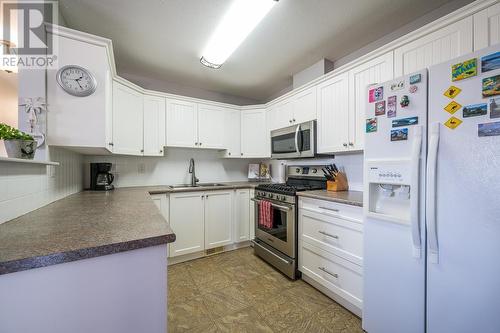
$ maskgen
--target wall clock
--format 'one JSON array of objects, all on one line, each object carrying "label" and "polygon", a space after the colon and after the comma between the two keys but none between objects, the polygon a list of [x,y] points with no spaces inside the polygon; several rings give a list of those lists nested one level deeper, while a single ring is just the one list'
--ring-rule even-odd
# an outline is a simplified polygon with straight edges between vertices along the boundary
[{"label": "wall clock", "polygon": [[84,68],[76,65],[68,65],[59,69],[56,76],[57,81],[61,88],[69,94],[79,97],[83,97],[88,96],[95,92],[97,86],[97,82],[95,78],[91,72]]}]

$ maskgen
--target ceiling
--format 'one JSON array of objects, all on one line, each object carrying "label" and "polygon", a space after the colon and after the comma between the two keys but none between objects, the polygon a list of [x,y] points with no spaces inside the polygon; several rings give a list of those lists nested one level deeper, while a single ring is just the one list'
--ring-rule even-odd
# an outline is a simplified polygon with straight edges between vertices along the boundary
[{"label": "ceiling", "polygon": [[211,34],[232,0],[154,0],[134,1],[112,0],[59,0],[61,12],[68,27],[109,38],[113,41],[118,73],[128,73],[211,91],[242,97],[258,101],[266,101],[269,97],[290,86],[292,75],[313,64],[322,58],[336,60],[391,32],[450,1],[442,0],[281,0],[219,70],[208,69],[199,63],[199,58]]}]

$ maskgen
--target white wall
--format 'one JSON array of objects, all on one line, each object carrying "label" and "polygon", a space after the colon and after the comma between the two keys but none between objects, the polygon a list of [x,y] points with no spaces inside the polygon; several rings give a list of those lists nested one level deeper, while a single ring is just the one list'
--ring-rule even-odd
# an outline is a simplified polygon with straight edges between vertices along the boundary
[{"label": "white wall", "polygon": [[[114,168],[115,180],[114,185],[118,187],[162,185],[189,183],[191,178],[188,172],[189,160],[192,156],[195,160],[196,176],[202,182],[247,181],[248,163],[258,163],[259,160],[224,159],[220,158],[220,152],[213,150],[208,150],[176,148],[166,148],[166,156],[162,157],[109,156],[89,156],[85,157],[85,184],[88,184],[88,163],[93,162],[110,162],[114,164]],[[144,172],[140,171],[141,166],[144,166]]]},{"label": "white wall", "polygon": [[[18,126],[18,96],[17,91],[18,81],[17,74],[11,73],[10,74],[4,71],[0,71],[0,123],[5,123],[11,126],[16,127]],[[2,140],[0,140],[0,156],[6,156],[5,148]]]},{"label": "white wall", "polygon": [[50,150],[50,160],[60,162],[60,166],[50,166],[5,162],[0,162],[0,223],[5,222],[74,193],[81,191],[82,187],[82,159],[81,155],[62,149],[56,149],[52,147]]}]

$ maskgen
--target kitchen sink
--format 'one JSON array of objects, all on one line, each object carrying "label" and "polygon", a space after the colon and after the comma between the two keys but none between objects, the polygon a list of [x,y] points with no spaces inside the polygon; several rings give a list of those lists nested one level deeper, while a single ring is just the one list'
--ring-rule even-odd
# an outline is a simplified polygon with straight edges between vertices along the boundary
[{"label": "kitchen sink", "polygon": [[210,187],[226,186],[225,184],[215,183],[200,183],[198,184],[197,185],[197,186]]},{"label": "kitchen sink", "polygon": [[180,190],[185,189],[195,188],[202,187],[214,187],[225,186],[225,184],[215,183],[201,183],[194,185],[188,184],[170,185],[169,184],[169,188],[174,189]]}]

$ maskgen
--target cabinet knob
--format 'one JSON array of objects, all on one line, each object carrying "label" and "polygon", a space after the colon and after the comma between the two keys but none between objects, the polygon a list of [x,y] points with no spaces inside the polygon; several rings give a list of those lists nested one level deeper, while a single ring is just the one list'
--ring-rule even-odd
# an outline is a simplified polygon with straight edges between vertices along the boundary
[{"label": "cabinet knob", "polygon": [[296,122],[296,119],[293,119],[293,122]]},{"label": "cabinet knob", "polygon": [[200,141],[199,145],[201,146],[202,144]]},{"label": "cabinet knob", "polygon": [[163,153],[163,150],[160,150],[160,153]]},{"label": "cabinet knob", "polygon": [[115,145],[111,142],[108,144],[111,146]]},{"label": "cabinet knob", "polygon": [[229,152],[228,155],[231,156],[231,152]]},{"label": "cabinet knob", "polygon": [[343,146],[346,147],[348,146],[347,143],[343,143]]},{"label": "cabinet knob", "polygon": [[195,142],[195,145],[198,145],[198,142]]},{"label": "cabinet knob", "polygon": [[292,120],[289,120],[289,123],[292,123]]},{"label": "cabinet knob", "polygon": [[239,154],[242,156],[243,156],[243,153]]},{"label": "cabinet knob", "polygon": [[349,146],[354,146],[354,143],[353,142],[349,142]]},{"label": "cabinet knob", "polygon": [[143,153],[144,153],[144,149],[141,149],[140,152]]}]

